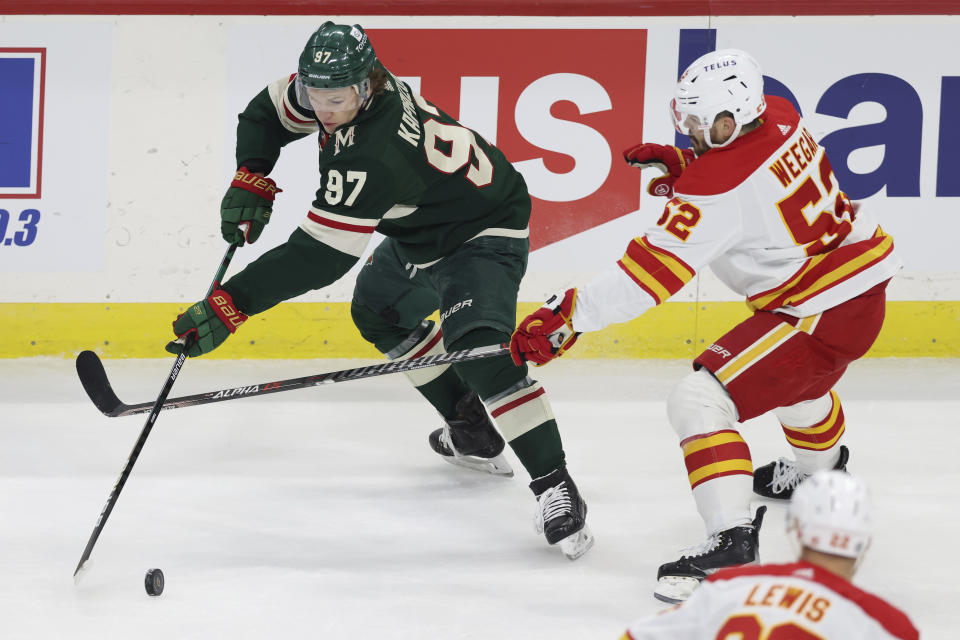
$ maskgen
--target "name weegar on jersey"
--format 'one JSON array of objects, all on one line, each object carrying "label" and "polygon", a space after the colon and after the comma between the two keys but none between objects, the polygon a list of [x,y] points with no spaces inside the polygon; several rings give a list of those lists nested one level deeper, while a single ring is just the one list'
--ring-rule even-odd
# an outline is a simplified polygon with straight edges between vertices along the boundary
[{"label": "name weegar on jersey", "polygon": [[578,291],[578,304],[571,320],[576,331],[589,331],[632,319],[678,292],[701,269],[709,265],[717,277],[733,291],[745,296],[749,307],[801,317],[814,315],[850,299],[893,276],[902,264],[893,251],[893,238],[883,232],[866,207],[858,210],[841,191],[824,150],[815,140],[790,102],[775,96],[766,96],[767,106],[762,126],[724,147],[712,149],[691,163],[675,184],[675,197],[669,200],[656,226],[630,242],[622,259]]}]

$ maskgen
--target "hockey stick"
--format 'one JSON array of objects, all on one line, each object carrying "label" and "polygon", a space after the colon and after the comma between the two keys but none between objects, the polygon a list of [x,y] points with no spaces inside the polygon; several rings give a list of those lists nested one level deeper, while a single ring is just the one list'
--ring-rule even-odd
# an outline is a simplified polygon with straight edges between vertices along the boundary
[{"label": "hockey stick", "polygon": [[[74,573],[74,581],[78,584],[83,572],[88,566],[88,562],[93,549],[113,509],[152,428],[155,421],[172,387],[178,376],[186,357],[186,353],[192,342],[192,336],[188,336],[170,371],[157,398],[151,405],[150,414],[136,442],[118,479],[112,489],[107,501],[96,522],[93,530]],[[238,245],[231,244],[223,258],[205,297],[209,297],[225,273]]]},{"label": "hockey stick", "polygon": [[[161,409],[180,408],[207,404],[365,378],[435,366],[457,363],[509,353],[509,346],[502,344],[468,349],[404,360],[395,361],[290,379],[229,388],[166,400]],[[93,351],[84,351],[77,356],[76,366],[81,381],[89,397],[100,411],[110,417],[126,416],[148,412],[155,403],[126,404],[119,399],[112,388],[102,363]]]}]

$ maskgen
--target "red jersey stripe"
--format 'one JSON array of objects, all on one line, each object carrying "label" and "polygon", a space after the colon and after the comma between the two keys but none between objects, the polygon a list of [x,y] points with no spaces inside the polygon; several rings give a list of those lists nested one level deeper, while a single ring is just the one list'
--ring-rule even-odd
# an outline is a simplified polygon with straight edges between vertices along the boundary
[{"label": "red jersey stripe", "polygon": [[376,228],[376,224],[368,226],[350,224],[332,220],[328,218],[324,218],[312,212],[308,212],[307,217],[314,222],[329,227],[341,230],[370,234],[374,232]]},{"label": "red jersey stripe", "polygon": [[752,307],[765,310],[770,310],[789,305],[797,305],[866,270],[886,258],[893,251],[893,240],[879,229],[873,238],[835,249],[828,253],[813,257],[806,262],[796,274],[779,287],[751,296],[747,301]]},{"label": "red jersey stripe", "polygon": [[617,261],[617,264],[631,279],[653,299],[657,305],[662,304],[665,298],[664,298],[662,293],[658,293],[652,288],[643,282],[638,275],[633,272],[630,267],[625,264],[623,260]]}]

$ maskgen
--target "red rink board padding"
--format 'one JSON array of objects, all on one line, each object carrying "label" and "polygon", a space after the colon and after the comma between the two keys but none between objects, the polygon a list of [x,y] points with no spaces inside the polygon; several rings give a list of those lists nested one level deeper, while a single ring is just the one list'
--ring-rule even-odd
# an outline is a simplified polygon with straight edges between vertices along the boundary
[{"label": "red rink board padding", "polygon": [[787,2],[747,0],[472,0],[465,2],[446,0],[355,0],[348,2],[313,0],[0,0],[0,15],[86,14],[107,15],[296,15],[323,16],[349,15],[446,16],[450,15],[561,16],[625,16],[848,15],[950,15],[960,13],[960,2],[953,0],[799,0]]},{"label": "red rink board padding", "polygon": [[[504,115],[520,113],[521,98],[535,84],[552,97],[549,103],[523,107],[524,115],[499,118],[496,128],[495,144],[514,162],[537,160],[553,175],[568,175],[589,158],[597,162],[642,137],[642,119],[636,111],[644,105],[646,29],[508,29],[497,32],[497,47],[490,48],[489,29],[391,29],[371,28],[367,31],[375,45],[378,57],[397,76],[422,76],[419,93],[455,118],[461,119],[461,76],[495,76],[498,80],[491,110]],[[637,200],[635,169],[617,161],[604,173],[603,183],[579,195],[552,190],[555,200],[543,200],[543,187],[530,191],[534,202],[530,233],[531,249],[539,248],[588,230],[636,210]],[[603,141],[604,151],[578,156],[567,147],[540,148],[543,139],[553,134],[563,137],[564,127],[587,127]],[[572,40],[581,51],[632,51],[634,65],[597,65],[593,56],[557,57],[555,52],[567,49]],[[589,108],[591,89],[567,82],[562,93],[549,94],[557,88],[547,78],[562,74],[575,74],[602,88],[603,96],[610,101],[609,108]],[[552,124],[530,125],[530,119],[550,120]],[[438,52],[456,52],[456,55],[438,55]],[[574,101],[582,101],[584,113]],[[525,64],[514,63],[519,57]]]}]

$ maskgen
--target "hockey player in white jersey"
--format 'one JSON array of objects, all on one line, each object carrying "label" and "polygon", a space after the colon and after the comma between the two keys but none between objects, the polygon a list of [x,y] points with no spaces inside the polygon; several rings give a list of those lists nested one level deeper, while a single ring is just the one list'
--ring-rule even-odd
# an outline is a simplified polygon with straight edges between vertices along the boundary
[{"label": "hockey player in white jersey", "polygon": [[[867,353],[883,324],[886,284],[900,267],[892,242],[866,209],[855,208],[841,190],[826,154],[788,100],[763,94],[763,77],[757,62],[744,51],[729,49],[709,53],[695,61],[680,77],[670,106],[677,130],[689,136],[695,153],[663,145],[641,144],[626,151],[626,160],[638,167],[659,166],[670,172],[651,182],[649,192],[669,198],[656,225],[630,242],[622,258],[588,284],[559,293],[520,323],[510,342],[514,361],[543,365],[572,347],[580,334],[632,319],[670,298],[707,265],[732,290],[744,296],[754,313],[716,341],[694,360],[694,371],[678,383],[667,400],[668,419],[678,436],[695,502],[706,526],[707,540],[659,568],[656,597],[669,602],[681,602],[712,570],[758,561],[758,533],[765,507],[752,514],[750,503],[752,492],[787,500],[798,481],[819,469],[845,469],[848,452],[842,444],[845,425],[840,400],[833,388],[850,363]],[[796,459],[782,459],[754,471],[749,449],[736,424],[771,411],[777,416]]]},{"label": "hockey player in white jersey", "polygon": [[683,604],[631,624],[620,640],[734,638],[742,640],[820,640],[916,640],[920,634],[906,615],[894,606],[854,585],[850,582],[872,539],[871,509],[867,489],[860,480],[843,472],[831,470],[817,472],[802,482],[794,491],[787,519],[788,536],[800,551],[798,562],[729,569],[715,573]]}]

